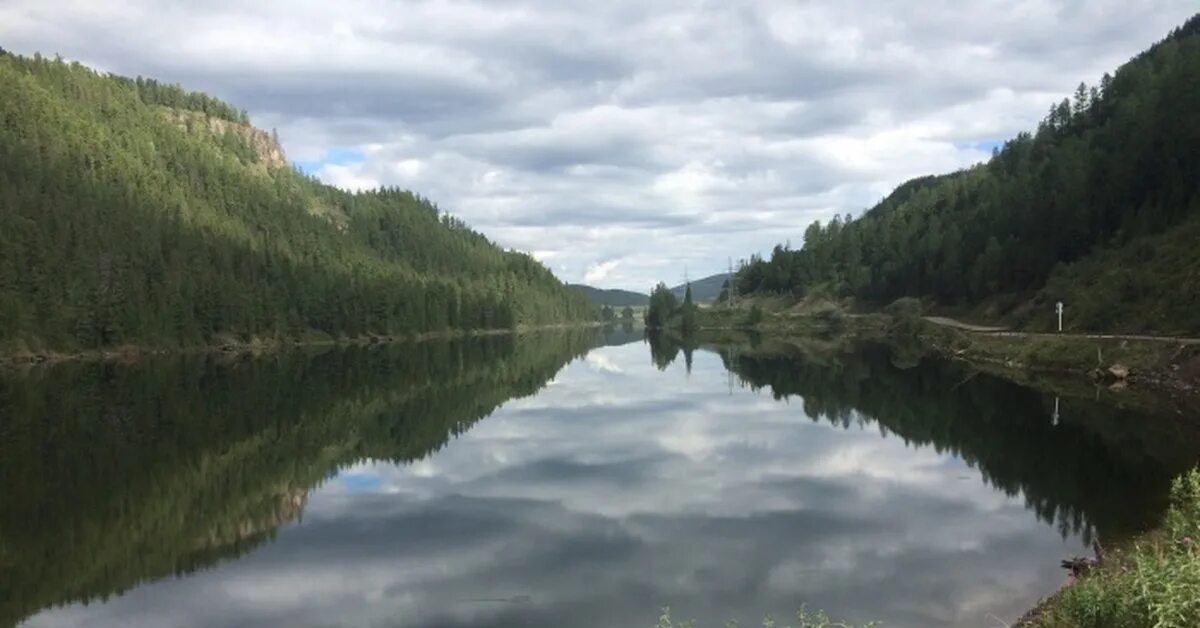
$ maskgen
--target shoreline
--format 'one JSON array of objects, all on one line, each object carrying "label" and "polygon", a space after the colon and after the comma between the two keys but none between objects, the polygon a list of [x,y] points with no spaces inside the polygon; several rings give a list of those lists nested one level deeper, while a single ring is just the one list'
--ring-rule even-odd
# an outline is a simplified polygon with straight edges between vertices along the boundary
[{"label": "shoreline", "polygon": [[1200,348],[1193,344],[1178,343],[1166,338],[1116,338],[1099,335],[1043,335],[1025,336],[954,329],[927,322],[914,337],[942,356],[980,366],[992,366],[1021,373],[1068,375],[1087,379],[1096,384],[1119,390],[1127,387],[1150,388],[1176,394],[1195,395],[1200,392]]},{"label": "shoreline", "polygon": [[700,309],[699,331],[756,333],[770,336],[827,339],[842,337],[852,339],[878,341],[903,346],[992,372],[999,371],[1008,378],[1025,380],[1037,376],[1055,376],[1072,378],[1119,392],[1126,390],[1156,392],[1200,401],[1200,344],[1175,342],[1171,337],[1114,337],[1102,334],[1060,335],[1001,333],[979,331],[936,324],[913,312],[897,311],[850,314],[840,307],[828,303],[811,306],[801,305],[762,314],[758,322],[750,324],[747,309]]},{"label": "shoreline", "polygon": [[581,329],[602,327],[604,323],[593,321],[539,325],[525,325],[504,329],[447,330],[398,335],[379,335],[373,334],[340,338],[317,338],[301,336],[293,337],[254,337],[247,340],[230,340],[176,347],[132,344],[74,352],[43,351],[13,354],[0,353],[0,368],[12,368],[78,362],[100,362],[129,363],[144,359],[167,356],[222,355],[261,355],[285,350],[320,347],[366,346],[448,339],[511,335],[516,336],[528,333],[561,329]]}]

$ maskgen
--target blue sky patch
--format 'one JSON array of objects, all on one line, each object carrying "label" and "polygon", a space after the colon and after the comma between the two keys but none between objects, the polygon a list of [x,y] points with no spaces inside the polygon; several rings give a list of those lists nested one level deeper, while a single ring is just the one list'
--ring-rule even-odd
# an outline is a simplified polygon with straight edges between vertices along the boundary
[{"label": "blue sky patch", "polygon": [[956,146],[961,149],[976,149],[990,154],[995,149],[1003,148],[1004,140],[992,139],[971,142],[957,143]]},{"label": "blue sky patch", "polygon": [[377,473],[363,472],[352,472],[340,476],[339,480],[348,490],[365,492],[379,489],[382,484],[381,478]]},{"label": "blue sky patch", "polygon": [[321,158],[314,160],[299,160],[295,162],[296,167],[306,174],[312,175],[317,173],[323,167],[327,165],[347,165],[365,162],[365,154],[358,149],[347,147],[336,147],[326,151]]}]

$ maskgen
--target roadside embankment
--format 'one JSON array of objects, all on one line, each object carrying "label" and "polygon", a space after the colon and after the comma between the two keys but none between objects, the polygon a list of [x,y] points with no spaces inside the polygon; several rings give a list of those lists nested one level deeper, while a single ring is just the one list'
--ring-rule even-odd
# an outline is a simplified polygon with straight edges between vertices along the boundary
[{"label": "roadside embankment", "polygon": [[700,329],[753,331],[765,335],[827,338],[837,336],[884,341],[970,363],[990,371],[1006,371],[1015,377],[1033,374],[1050,374],[1082,378],[1107,387],[1163,390],[1182,395],[1200,395],[1200,342],[1195,339],[1135,335],[1026,333],[995,326],[974,325],[943,317],[924,316],[919,303],[905,298],[875,313],[852,313],[848,305],[827,299],[789,300],[771,298],[748,300],[736,308],[716,307],[700,310]]},{"label": "roadside embankment", "polygon": [[1086,377],[1097,383],[1113,387],[1152,387],[1185,394],[1200,393],[1200,345],[1191,342],[1149,337],[1117,337],[1097,335],[1058,335],[966,330],[926,321],[915,326],[911,322],[901,325],[933,350],[949,358],[1016,371],[1068,374]]}]

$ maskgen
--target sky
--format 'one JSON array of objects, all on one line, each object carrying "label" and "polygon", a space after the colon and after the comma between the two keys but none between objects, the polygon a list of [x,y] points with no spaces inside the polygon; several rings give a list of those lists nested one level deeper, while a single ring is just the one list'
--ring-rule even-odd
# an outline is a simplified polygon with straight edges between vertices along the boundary
[{"label": "sky", "polygon": [[868,208],[909,177],[956,170],[988,158],[992,147],[1023,130],[1032,130],[1052,104],[1159,40],[1197,10],[1194,0],[923,0],[919,3],[866,0],[740,2],[736,0],[458,0],[452,1],[316,0],[0,0],[0,46],[18,53],[58,54],[112,73],[150,76],[213,94],[247,110],[255,126],[277,130],[290,160],[328,183],[353,190],[395,184],[430,198],[503,246],[529,251],[567,281],[647,291],[658,280],[673,284],[721,271],[729,262],[789,241],[797,247],[808,223]]}]

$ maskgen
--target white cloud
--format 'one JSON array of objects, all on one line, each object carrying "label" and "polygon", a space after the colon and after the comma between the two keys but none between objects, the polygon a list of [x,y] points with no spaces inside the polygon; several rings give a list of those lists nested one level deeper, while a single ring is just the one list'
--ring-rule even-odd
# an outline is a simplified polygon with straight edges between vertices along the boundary
[{"label": "white cloud", "polygon": [[603,280],[620,264],[620,260],[610,260],[589,265],[584,277],[585,281],[590,282],[599,282]]},{"label": "white cloud", "polygon": [[808,222],[865,208],[908,177],[962,168],[987,156],[980,146],[1034,127],[1049,105],[1084,80],[1091,82],[1163,36],[1197,10],[1192,0],[1023,0],[1019,2],[930,0],[914,11],[884,0],[719,2],[445,1],[173,2],[126,0],[99,5],[81,0],[9,0],[0,7],[0,43],[20,53],[62,54],[108,71],[151,75],[216,94],[248,109],[257,125],[278,128],[291,158],[310,160],[335,149],[356,149],[366,157],[359,163],[325,166],[318,174],[335,185],[356,189],[382,184],[407,186],[463,218],[504,246],[536,250],[567,280],[638,289],[678,277],[685,265],[696,275],[722,270],[727,257],[741,258],[788,238],[797,240]]}]

